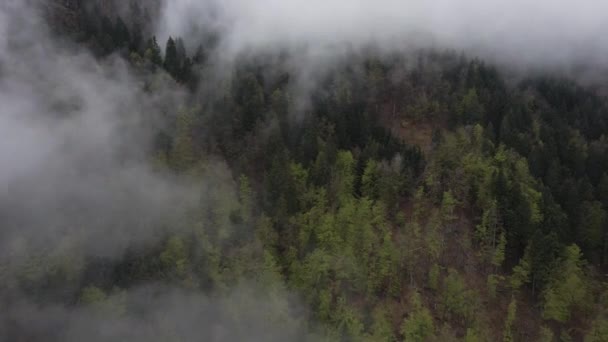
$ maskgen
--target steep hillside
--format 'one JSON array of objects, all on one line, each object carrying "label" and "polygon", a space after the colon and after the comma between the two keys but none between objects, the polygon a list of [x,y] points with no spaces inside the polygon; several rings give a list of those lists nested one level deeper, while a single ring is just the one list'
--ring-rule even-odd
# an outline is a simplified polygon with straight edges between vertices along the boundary
[{"label": "steep hillside", "polygon": [[[0,248],[0,301],[7,310],[0,314],[0,339],[12,340],[279,341],[608,341],[608,306],[604,272],[608,258],[608,99],[598,90],[551,73],[520,79],[486,62],[449,51],[407,49],[389,53],[347,50],[321,66],[306,59],[305,48],[249,50],[231,57],[220,32],[201,32],[200,44],[177,36],[160,43],[151,32],[156,17],[136,5],[113,2],[56,1],[48,2],[51,23],[59,29],[46,38],[45,50],[22,44],[0,56],[18,69],[6,75],[0,93],[14,112],[38,124],[0,117],[7,133],[21,149],[6,179],[8,192],[0,195]],[[54,43],[56,37],[75,41],[75,51]]]}]

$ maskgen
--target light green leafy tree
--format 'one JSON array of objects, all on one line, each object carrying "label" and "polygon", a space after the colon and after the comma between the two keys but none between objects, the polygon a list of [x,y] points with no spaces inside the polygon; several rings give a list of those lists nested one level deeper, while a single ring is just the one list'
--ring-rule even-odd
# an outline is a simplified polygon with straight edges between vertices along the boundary
[{"label": "light green leafy tree", "polygon": [[440,270],[441,272],[440,266],[436,263],[434,263],[430,268],[428,277],[429,279],[429,287],[433,290],[437,290],[439,286],[439,282]]},{"label": "light green leafy tree", "polygon": [[194,166],[198,159],[194,143],[193,130],[197,122],[195,114],[195,109],[181,109],[176,116],[176,131],[169,159],[171,165],[176,171],[181,172],[189,171]]},{"label": "light green leafy tree", "polygon": [[412,307],[412,311],[404,321],[401,326],[401,334],[402,332],[404,342],[421,342],[425,341],[435,334],[435,329],[433,319],[430,312],[423,304],[420,295],[415,291],[410,298],[410,303]]},{"label": "light green leafy tree", "polygon": [[79,303],[92,311],[93,313],[108,316],[119,317],[126,313],[126,303],[125,305],[126,297],[125,292],[118,289],[114,289],[111,295],[106,294],[103,290],[95,286],[91,285],[82,289],[79,299]]},{"label": "light green leafy tree", "polygon": [[186,281],[191,277],[190,270],[190,263],[186,246],[182,238],[178,236],[172,236],[167,242],[163,251],[160,256],[160,261],[164,269],[165,275],[168,279],[173,279]]},{"label": "light green leafy tree", "polygon": [[375,161],[370,159],[366,164],[361,180],[361,189],[362,195],[367,197],[371,199],[377,199],[379,195],[378,183],[381,176],[380,175],[378,163]]},{"label": "light green leafy tree", "polygon": [[383,303],[376,305],[372,313],[372,320],[371,331],[367,336],[365,340],[370,342],[377,341],[395,342],[395,337],[392,324],[390,320],[389,313],[386,304]]},{"label": "light green leafy tree", "polygon": [[497,268],[501,266],[505,259],[506,238],[504,233],[503,232],[500,236],[498,244],[495,249],[494,254],[492,258],[492,265],[493,265]]},{"label": "light green leafy tree", "polygon": [[524,256],[520,259],[519,264],[514,267],[512,271],[512,274],[509,279],[511,288],[516,291],[524,284],[529,282],[529,278],[531,270],[530,255],[530,246],[528,246],[524,252]]},{"label": "light green leafy tree", "polygon": [[349,151],[339,151],[337,157],[333,173],[332,182],[332,186],[339,201],[340,204],[352,199],[353,194],[355,177],[354,175],[355,161],[351,152]]},{"label": "light green leafy tree", "polygon": [[495,274],[489,274],[487,278],[487,288],[489,296],[493,299],[496,298],[498,287],[503,280],[504,282],[504,276]]},{"label": "light green leafy tree", "polygon": [[584,339],[585,342],[603,342],[608,341],[608,321],[605,316],[601,315],[593,321],[590,331],[586,335]]},{"label": "light green leafy tree", "polygon": [[513,330],[513,326],[516,316],[517,306],[517,302],[515,298],[512,298],[508,306],[507,313],[503,335],[503,342],[514,342]]},{"label": "light green leafy tree", "polygon": [[546,319],[554,320],[560,322],[564,322],[569,321],[573,307],[583,307],[588,294],[588,284],[583,271],[584,261],[579,247],[574,245],[565,248],[561,263],[555,271],[543,294],[544,302],[542,317]]},{"label": "light green leafy tree", "polygon": [[554,335],[553,331],[549,328],[544,326],[541,326],[539,332],[539,337],[536,342],[553,342],[554,340]]},{"label": "light green leafy tree", "polygon": [[474,293],[468,289],[462,276],[455,269],[449,269],[448,274],[444,280],[444,285],[441,303],[446,318],[451,319],[456,319],[466,322],[472,318],[476,304],[476,297]]}]

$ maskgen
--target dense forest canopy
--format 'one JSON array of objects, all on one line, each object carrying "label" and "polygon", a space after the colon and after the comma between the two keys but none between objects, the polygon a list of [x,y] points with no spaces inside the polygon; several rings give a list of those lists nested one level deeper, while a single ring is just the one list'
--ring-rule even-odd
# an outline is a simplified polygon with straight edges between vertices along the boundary
[{"label": "dense forest canopy", "polygon": [[[210,0],[190,9],[187,1],[31,0],[0,4],[0,133],[5,142],[0,149],[0,341],[456,341],[608,341],[608,307],[605,274],[608,263],[608,107],[601,46],[573,55],[561,47],[560,56],[540,68],[537,47],[530,47],[526,66],[509,64],[484,50],[463,50],[468,44],[385,46],[372,29],[371,39],[343,44],[361,31],[335,32],[342,41],[327,40],[320,50],[310,44],[327,22],[317,30],[297,29],[261,39],[258,34],[271,32],[259,22],[249,19],[250,35],[222,26],[227,14],[237,23],[248,10],[284,10],[286,21],[300,8],[266,1],[267,8],[232,0],[223,7]],[[329,9],[345,8],[344,23],[357,18],[355,8],[335,0]],[[552,35],[541,30],[531,36],[553,46]],[[588,67],[579,70],[576,57],[594,56]],[[302,39],[301,44],[277,44],[285,37]],[[560,19],[560,5],[547,19]],[[571,15],[591,15],[586,6]],[[395,34],[392,19],[382,29]],[[555,32],[570,34],[570,23]],[[399,10],[397,4],[387,0],[388,10]],[[582,29],[578,38],[596,37]],[[185,25],[196,16],[198,25]],[[473,16],[472,23],[486,23]]]}]

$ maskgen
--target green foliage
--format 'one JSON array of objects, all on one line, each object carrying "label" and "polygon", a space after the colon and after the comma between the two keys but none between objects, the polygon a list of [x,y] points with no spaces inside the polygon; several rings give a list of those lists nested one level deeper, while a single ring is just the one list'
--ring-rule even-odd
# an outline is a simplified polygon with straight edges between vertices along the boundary
[{"label": "green foliage", "polygon": [[581,207],[581,218],[578,229],[579,235],[579,240],[586,249],[594,253],[602,253],[602,250],[606,244],[605,237],[606,232],[604,228],[608,222],[608,216],[601,203],[597,201],[592,202],[584,202]]},{"label": "green foliage", "polygon": [[122,19],[123,18],[118,17],[115,22],[113,36],[114,41],[118,47],[124,47],[129,43],[131,39],[128,27],[127,26]]},{"label": "green foliage", "polygon": [[403,322],[401,326],[401,333],[403,337],[403,341],[410,342],[421,342],[425,341],[434,335],[435,329],[432,316],[427,308],[423,305],[421,297],[418,293],[414,292],[410,298],[410,304],[412,309],[408,317]]},{"label": "green foliage", "polygon": [[458,342],[463,340],[458,338],[457,339],[454,329],[448,324],[444,324],[439,330],[434,338],[429,339],[429,341],[436,342]]},{"label": "green foliage", "polygon": [[442,221],[446,223],[450,222],[457,218],[455,214],[455,209],[457,205],[457,201],[456,200],[451,193],[448,191],[443,193],[442,201],[441,206],[441,213]]},{"label": "green foliage", "polygon": [[490,274],[487,278],[487,288],[489,296],[493,299],[496,298],[498,286],[504,281],[504,277],[502,275]]},{"label": "green foliage", "polygon": [[470,321],[473,317],[474,311],[476,307],[476,295],[469,289],[468,289],[462,276],[455,269],[449,269],[448,274],[444,279],[444,284],[442,292],[442,297],[441,304],[445,318],[460,321]]},{"label": "green foliage", "polygon": [[355,175],[354,176],[355,161],[351,152],[349,151],[338,151],[337,157],[332,177],[332,184],[333,190],[339,202],[340,203],[344,203],[351,199],[354,191],[354,187]]},{"label": "green foliage", "polygon": [[539,337],[536,342],[553,342],[554,340],[554,335],[553,331],[549,328],[544,326],[541,326],[539,332]]},{"label": "green foliage", "polygon": [[335,314],[336,325],[339,330],[343,332],[345,336],[352,340],[357,340],[361,338],[364,328],[358,313],[347,305],[346,300],[342,297],[338,299],[337,307],[337,311]]},{"label": "green foliage", "polygon": [[530,259],[530,250],[531,249],[527,248],[523,258],[521,258],[518,265],[515,266],[512,271],[512,275],[510,277],[510,284],[512,289],[516,291],[524,284],[529,282],[530,280],[529,278],[531,270]]},{"label": "green foliage", "polygon": [[499,217],[497,203],[494,199],[490,204],[488,208],[484,209],[481,223],[476,226],[476,230],[475,234],[477,239],[480,243],[483,249],[488,249],[495,248],[496,244],[497,236],[500,230],[499,221]]},{"label": "green foliage", "polygon": [[177,172],[185,172],[191,170],[196,163],[200,161],[197,155],[193,135],[193,131],[197,124],[197,120],[194,113],[195,109],[189,110],[180,110],[176,118],[176,132],[170,153],[170,164]]},{"label": "green foliage", "polygon": [[515,298],[512,298],[508,306],[507,313],[503,335],[503,342],[511,342],[515,340],[514,337],[513,326],[516,316],[517,306],[517,302]]},{"label": "green foliage", "polygon": [[572,342],[573,340],[569,332],[565,330],[561,330],[560,337],[559,336],[560,342]]},{"label": "green foliage", "polygon": [[163,66],[168,73],[174,77],[177,77],[180,67],[178,58],[178,54],[176,44],[172,37],[169,38],[166,44],[165,54],[165,58]]},{"label": "green foliage", "polygon": [[[0,267],[0,279],[3,283],[2,288],[8,288],[19,285],[25,288],[37,291],[44,291],[45,288],[52,292],[54,287],[58,287],[57,291],[60,293],[66,291],[73,291],[77,290],[81,281],[83,272],[86,268],[86,262],[80,244],[82,243],[75,236],[63,237],[60,241],[56,241],[52,248],[45,248],[38,251],[23,256],[24,259],[15,265],[4,263]],[[17,244],[16,248],[32,248],[25,245]]]},{"label": "green foliage", "polygon": [[160,67],[163,63],[163,59],[161,55],[161,50],[156,40],[156,37],[152,37],[147,43],[146,45],[146,49],[144,54],[144,58],[151,62],[154,65]]},{"label": "green foliage", "polygon": [[[501,332],[486,327],[508,291],[501,291],[508,285],[514,292],[504,323],[504,341],[514,341],[517,305],[534,307],[538,287],[543,316],[558,331],[583,331],[577,325],[590,321],[588,304],[599,291],[586,273],[586,261],[602,271],[606,258],[606,231],[608,196],[606,102],[591,92],[559,80],[528,80],[509,88],[497,71],[479,61],[468,61],[463,57],[421,54],[419,64],[400,56],[385,59],[361,57],[328,73],[310,94],[304,110],[287,65],[272,58],[238,57],[223,77],[208,69],[215,43],[206,42],[189,58],[183,40],[169,38],[163,58],[155,37],[143,39],[144,30],[128,26],[120,19],[98,18],[93,39],[103,55],[115,52],[125,55],[146,84],[142,90],[157,100],[173,89],[201,107],[175,110],[171,101],[159,104],[165,116],[159,126],[155,118],[143,124],[163,127],[153,152],[158,172],[192,186],[198,195],[196,208],[160,224],[164,237],[118,260],[88,260],[77,238],[30,255],[14,265],[0,262],[1,288],[19,288],[44,300],[59,298],[92,308],[123,300],[105,285],[119,283],[131,288],[148,279],[213,294],[228,292],[245,278],[267,291],[246,293],[232,304],[231,312],[236,318],[247,296],[259,296],[280,312],[260,310],[268,322],[290,325],[292,308],[284,296],[287,287],[302,296],[304,310],[336,341],[392,341],[402,336],[405,341],[451,341],[463,338],[469,342],[496,339]],[[588,331],[587,341],[605,341],[606,321],[599,316]],[[402,114],[414,119],[415,136],[396,127]],[[491,305],[479,305],[484,276]],[[541,341],[554,340],[552,330],[542,328]],[[412,293],[409,308],[401,308],[404,293]],[[415,288],[426,286],[424,301]],[[82,285],[103,283],[104,289]],[[510,273],[502,267],[515,265]]]},{"label": "green foliage", "polygon": [[559,322],[565,322],[570,319],[572,310],[576,307],[583,308],[588,295],[588,285],[586,277],[583,271],[584,264],[580,249],[575,244],[565,248],[561,263],[554,271],[552,279],[545,290],[543,295],[544,301],[543,318],[548,319],[555,320]]},{"label": "green foliage", "polygon": [[501,234],[493,256],[491,261],[492,265],[496,267],[497,268],[501,266],[505,259],[506,238],[504,233],[502,234]]},{"label": "green foliage", "polygon": [[444,249],[444,242],[443,237],[441,233],[442,223],[440,215],[438,212],[434,211],[431,215],[428,221],[426,229],[425,244],[428,253],[431,260],[438,260],[442,253]]},{"label": "green foliage", "polygon": [[172,236],[167,242],[164,250],[160,255],[160,262],[163,267],[165,274],[168,279],[180,279],[184,280],[190,276],[189,269],[190,268],[188,255],[185,244],[181,238],[177,236]]},{"label": "green foliage", "polygon": [[465,335],[464,342],[480,342],[481,340],[478,333],[475,329],[471,328],[468,328]]},{"label": "green foliage", "polygon": [[330,290],[326,288],[320,291],[318,295],[318,300],[316,312],[317,316],[323,321],[330,321],[332,317],[333,309],[333,299]]},{"label": "green foliage", "polygon": [[458,117],[465,123],[479,122],[482,119],[484,114],[484,110],[483,106],[480,102],[478,96],[476,88],[470,88],[467,92],[462,99],[457,109]]},{"label": "green foliage", "polygon": [[361,191],[362,195],[372,199],[377,199],[379,196],[379,181],[380,177],[379,171],[379,167],[376,161],[370,159],[366,164],[361,180]]},{"label": "green foliage", "polygon": [[440,266],[436,263],[434,263],[431,267],[429,271],[428,277],[429,287],[433,290],[438,290],[439,286]]},{"label": "green foliage", "polygon": [[585,335],[584,342],[599,342],[608,341],[608,320],[600,314],[593,322],[590,331]]},{"label": "green foliage", "polygon": [[106,294],[102,290],[97,287],[93,286],[88,286],[83,289],[80,296],[80,303],[85,305],[89,305],[101,303],[107,299]]},{"label": "green foliage", "polygon": [[390,320],[389,313],[387,309],[385,303],[381,303],[375,307],[372,313],[372,322],[371,331],[368,337],[368,341],[381,341],[392,342],[396,340],[394,333],[392,324]]},{"label": "green foliage", "polygon": [[79,304],[90,310],[94,313],[109,316],[119,317],[126,312],[126,304],[125,306],[126,297],[124,292],[119,290],[115,289],[113,294],[109,296],[101,289],[95,286],[88,286],[83,288],[80,294],[79,300]]},{"label": "green foliage", "polygon": [[240,134],[253,130],[257,120],[262,118],[265,113],[265,105],[266,105],[264,92],[256,75],[250,72],[245,72],[233,81],[232,88],[232,92],[234,100],[239,110],[240,117],[238,127],[236,127],[236,132]]}]

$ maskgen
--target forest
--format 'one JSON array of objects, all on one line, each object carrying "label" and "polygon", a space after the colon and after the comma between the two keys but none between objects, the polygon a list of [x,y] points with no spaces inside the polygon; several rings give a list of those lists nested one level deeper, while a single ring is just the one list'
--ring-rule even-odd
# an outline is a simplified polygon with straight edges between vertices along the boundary
[{"label": "forest", "polygon": [[[0,197],[0,239],[10,242],[0,244],[0,341],[320,341],[539,341],[608,341],[608,151],[608,96],[604,89],[558,74],[534,73],[521,77],[465,52],[434,48],[404,52],[346,51],[332,67],[319,73],[312,86],[303,86],[287,50],[240,53],[230,63],[220,64],[222,35],[210,28],[200,43],[176,35],[161,41],[152,30],[155,13],[132,1],[127,18],[94,6],[75,6],[73,22],[51,24],[47,38],[74,52],[61,52],[59,67],[102,74],[127,73],[140,116],[121,111],[113,128],[124,132],[108,151],[92,149],[68,160],[83,168],[69,172],[61,159],[55,181],[84,179],[91,182],[83,196],[78,188],[51,185],[49,199],[35,200],[36,194],[47,194],[42,180],[37,191],[21,193],[20,182],[0,177],[8,192]],[[145,165],[146,175],[130,175],[98,184],[95,177],[82,178],[107,160],[126,169],[130,162]],[[79,114],[90,104],[61,93],[64,99],[49,103],[59,121]],[[143,143],[135,140],[131,124],[150,135]],[[168,180],[170,190],[155,187],[156,179]],[[0,57],[0,81],[9,64]],[[78,151],[79,134],[66,151]],[[31,208],[47,202],[57,204],[45,210]],[[28,49],[9,42],[2,48]],[[131,101],[116,93],[116,103]],[[18,178],[30,185],[26,171]],[[75,89],[91,85],[74,81]],[[94,89],[111,89],[113,82]]]}]

